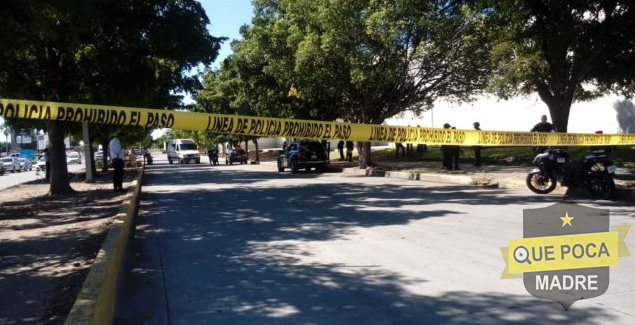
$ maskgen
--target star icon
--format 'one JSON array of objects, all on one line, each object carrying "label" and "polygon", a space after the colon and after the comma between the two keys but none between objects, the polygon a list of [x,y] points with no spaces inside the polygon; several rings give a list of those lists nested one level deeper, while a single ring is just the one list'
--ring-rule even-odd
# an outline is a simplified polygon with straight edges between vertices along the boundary
[{"label": "star icon", "polygon": [[572,227],[571,220],[575,218],[574,217],[570,217],[568,216],[568,212],[566,212],[566,216],[564,217],[559,217],[561,218],[563,222],[562,227],[563,227],[568,224],[568,225]]}]

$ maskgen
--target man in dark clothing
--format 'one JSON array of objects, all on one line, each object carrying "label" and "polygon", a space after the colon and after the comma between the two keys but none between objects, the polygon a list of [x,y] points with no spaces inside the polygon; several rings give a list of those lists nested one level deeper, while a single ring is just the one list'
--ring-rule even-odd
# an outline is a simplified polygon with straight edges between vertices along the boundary
[{"label": "man in dark clothing", "polygon": [[338,143],[338,149],[340,157],[339,161],[344,161],[345,159],[344,152],[344,148],[345,142],[342,140],[341,139]]},{"label": "man in dark clothing", "polygon": [[[451,145],[453,146],[448,146],[449,148],[449,164],[448,169],[451,170],[460,170],[459,165],[459,157],[461,153],[461,150],[459,146]],[[451,127],[452,130],[456,129],[456,127]]]},{"label": "man in dark clothing", "polygon": [[396,158],[399,158],[399,153],[400,149],[402,153],[402,157],[406,156],[405,155],[405,148],[403,144],[401,143],[395,143],[396,151]]},{"label": "man in dark clothing", "polygon": [[[482,147],[480,146],[474,146],[473,149],[474,150],[475,162],[473,166],[477,167],[481,167],[482,163],[481,151]],[[473,123],[475,131],[476,130],[481,130],[480,128],[480,124],[479,122],[475,122]]]},{"label": "man in dark clothing", "polygon": [[346,150],[347,148],[346,156],[346,160],[350,162],[352,162],[352,155],[354,147],[354,142],[352,141],[346,141]]},{"label": "man in dark clothing", "polygon": [[[547,116],[542,114],[541,118],[541,122],[540,122],[533,127],[530,131],[531,132],[555,132],[555,130],[552,124],[547,122]],[[542,153],[548,148],[544,147],[534,147],[533,149],[535,154]]]},{"label": "man in dark clothing", "polygon": [[[450,156],[451,150],[451,146],[443,145],[441,147],[442,154],[443,160],[442,158],[443,164],[442,169],[447,170],[451,170],[451,154]],[[443,127],[444,129],[448,129],[451,127],[449,123],[445,123]]]},{"label": "man in dark clothing", "polygon": [[[427,152],[427,145],[425,144],[417,144],[417,146],[416,150],[419,155],[421,155]],[[417,128],[420,128],[420,125],[417,125]]]},{"label": "man in dark clothing", "polygon": [[214,165],[218,164],[218,149],[215,147],[214,147],[207,150],[208,158],[209,156],[210,165]]},{"label": "man in dark clothing", "polygon": [[554,132],[555,130],[552,124],[548,122],[547,121],[547,117],[548,116],[544,115],[541,118],[541,122],[540,122],[533,127],[530,132]]}]

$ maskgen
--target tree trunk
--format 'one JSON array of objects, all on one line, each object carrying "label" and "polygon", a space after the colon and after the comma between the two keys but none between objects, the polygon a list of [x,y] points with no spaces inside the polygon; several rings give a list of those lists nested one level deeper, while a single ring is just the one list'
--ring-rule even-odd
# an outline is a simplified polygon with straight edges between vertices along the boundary
[{"label": "tree trunk", "polygon": [[252,140],[254,142],[256,153],[256,162],[258,162],[258,164],[260,160],[259,157],[259,149],[258,138],[256,138]]},{"label": "tree trunk", "polygon": [[545,84],[538,84],[537,87],[538,93],[540,97],[547,105],[549,109],[552,122],[556,132],[561,132],[566,133],[568,128],[568,120],[571,106],[574,94],[573,87],[569,89],[564,88],[556,89],[556,91],[551,91],[551,87]]},{"label": "tree trunk", "polygon": [[47,121],[47,128],[49,136],[49,145],[50,177],[50,186],[49,195],[56,195],[73,193],[74,191],[71,187],[67,168],[64,138],[64,130],[60,121]]},{"label": "tree trunk", "polygon": [[106,137],[102,142],[101,144],[102,146],[103,160],[102,173],[107,173],[108,171],[108,151],[109,153],[108,147],[109,141]]},{"label": "tree trunk", "polygon": [[94,156],[95,158],[94,151],[94,147],[92,147],[92,143],[87,144],[89,145],[90,154],[92,158],[90,161],[91,161],[91,165],[90,167],[92,170],[93,175],[96,176],[97,174],[95,161]]},{"label": "tree trunk", "polygon": [[376,166],[376,165],[371,159],[371,143],[369,142],[357,142],[357,148],[359,155],[359,169],[363,169]]},{"label": "tree trunk", "polygon": [[565,105],[558,103],[553,103],[552,105],[548,105],[550,113],[551,118],[556,132],[561,132],[566,133],[568,128],[568,120],[570,111],[571,103]]}]

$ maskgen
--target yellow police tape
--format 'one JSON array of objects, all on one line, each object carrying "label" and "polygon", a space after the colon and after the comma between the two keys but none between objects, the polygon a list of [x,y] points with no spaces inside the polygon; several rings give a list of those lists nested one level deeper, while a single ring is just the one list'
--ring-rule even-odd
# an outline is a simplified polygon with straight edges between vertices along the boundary
[{"label": "yellow police tape", "polygon": [[0,99],[0,117],[52,120],[75,122],[87,121],[91,123],[209,131],[215,133],[275,137],[288,137],[308,139],[322,139],[373,142],[416,143],[436,145],[520,146],[550,146],[563,145],[592,146],[635,145],[635,134],[585,134],[460,130],[363,124],[303,120],[217,114],[86,104],[7,99]]},{"label": "yellow police tape", "polygon": [[624,239],[630,228],[629,224],[628,225],[613,226],[617,231],[554,236],[525,238],[509,240],[509,246],[500,249],[507,265],[500,279],[515,278],[509,273],[539,272],[543,271],[562,270],[609,266],[618,264],[618,257],[626,257],[631,255],[626,247]]}]

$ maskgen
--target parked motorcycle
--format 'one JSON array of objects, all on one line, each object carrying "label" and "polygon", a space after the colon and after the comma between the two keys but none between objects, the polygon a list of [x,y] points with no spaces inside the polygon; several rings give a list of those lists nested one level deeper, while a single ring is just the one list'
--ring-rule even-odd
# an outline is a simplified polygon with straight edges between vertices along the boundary
[{"label": "parked motorcycle", "polygon": [[526,183],[530,190],[538,194],[546,194],[552,192],[555,188],[558,182],[562,185],[570,189],[575,188],[585,188],[593,197],[601,199],[613,197],[615,190],[615,184],[613,178],[615,174],[616,168],[610,156],[602,152],[594,152],[578,160],[572,158],[570,154],[562,149],[550,149],[542,153],[538,153],[534,158],[533,163],[537,168],[533,169],[527,176]]}]

